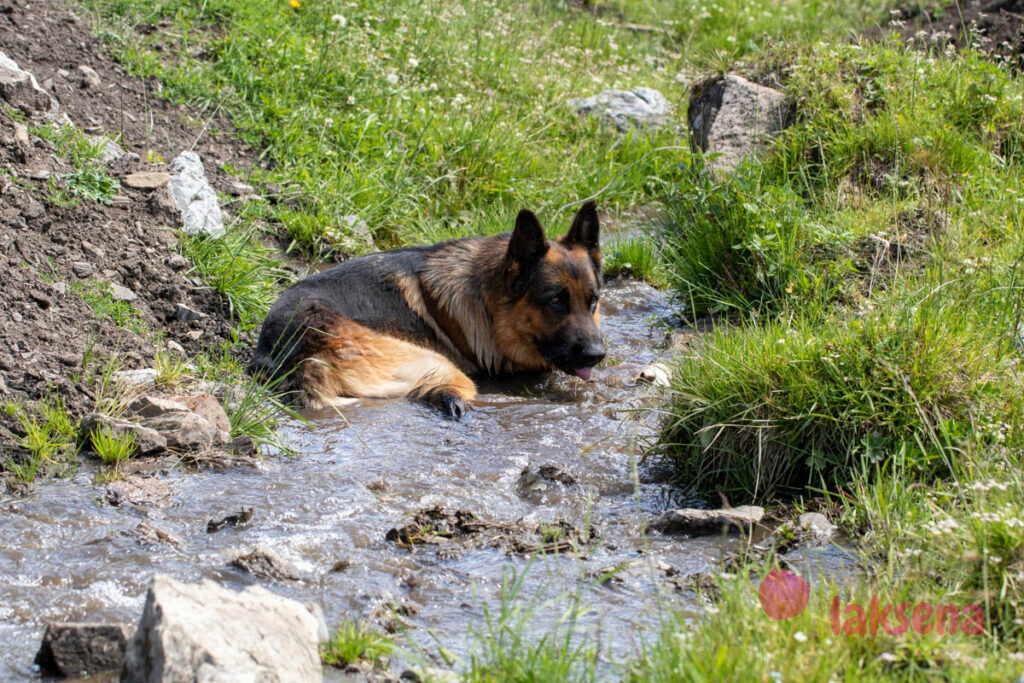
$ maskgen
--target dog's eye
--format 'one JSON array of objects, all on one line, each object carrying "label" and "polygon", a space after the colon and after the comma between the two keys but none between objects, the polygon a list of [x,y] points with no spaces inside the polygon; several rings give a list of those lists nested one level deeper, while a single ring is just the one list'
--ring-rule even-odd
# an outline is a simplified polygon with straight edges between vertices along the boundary
[{"label": "dog's eye", "polygon": [[563,295],[559,295],[549,299],[548,304],[551,309],[558,313],[564,313],[567,309],[568,296]]}]

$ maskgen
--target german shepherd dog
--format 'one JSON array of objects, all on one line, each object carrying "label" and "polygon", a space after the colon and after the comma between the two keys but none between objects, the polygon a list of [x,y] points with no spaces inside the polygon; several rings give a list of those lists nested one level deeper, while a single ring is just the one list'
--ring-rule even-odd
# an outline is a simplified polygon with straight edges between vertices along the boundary
[{"label": "german shepherd dog", "polygon": [[307,407],[326,407],[343,397],[409,397],[426,401],[457,420],[477,394],[471,376],[497,376],[557,369],[587,381],[606,352],[599,329],[602,265],[596,204],[589,202],[578,211],[567,234],[549,242],[535,214],[525,209],[518,214],[513,232],[495,236],[458,239],[431,246],[413,247],[354,258],[296,283],[282,294],[265,319],[250,369],[263,377],[280,378],[282,391],[294,392]]}]

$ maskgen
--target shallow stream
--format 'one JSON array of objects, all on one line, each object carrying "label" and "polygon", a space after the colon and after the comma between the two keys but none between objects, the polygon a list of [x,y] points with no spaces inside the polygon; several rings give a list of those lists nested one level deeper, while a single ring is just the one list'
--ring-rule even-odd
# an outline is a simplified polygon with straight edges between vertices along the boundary
[{"label": "shallow stream", "polygon": [[[309,424],[289,423],[285,434],[297,456],[264,458],[257,466],[198,472],[175,468],[158,474],[168,494],[148,505],[106,504],[103,486],[94,484],[96,469],[85,465],[73,479],[40,484],[28,497],[5,500],[0,515],[0,680],[28,677],[46,621],[137,621],[151,574],[159,571],[190,582],[206,577],[237,588],[257,581],[286,596],[323,605],[329,626],[347,618],[393,619],[388,608],[400,607],[410,637],[435,657],[440,643],[458,657],[477,646],[472,632],[484,629],[484,611],[499,606],[503,572],[529,568],[517,597],[538,609],[525,619],[527,629],[543,630],[564,613],[564,602],[545,599],[575,596],[586,613],[580,624],[618,658],[633,655],[642,639],[654,639],[660,615],[673,606],[695,606],[693,593],[676,591],[666,577],[713,571],[718,556],[736,538],[643,535],[643,524],[660,511],[687,503],[656,465],[637,462],[658,421],[652,387],[634,381],[641,367],[668,354],[673,308],[665,294],[633,280],[611,280],[602,299],[609,359],[588,383],[561,374],[482,384],[479,402],[460,423],[443,419],[430,407],[404,401],[362,401],[332,413],[308,414]],[[593,527],[597,535],[581,554],[567,552],[530,558],[487,547],[463,549],[418,544],[410,550],[384,538],[389,529],[403,525],[411,513],[434,506],[470,511],[483,520],[497,522],[566,520],[577,528]],[[258,548],[272,551],[299,573],[300,580],[272,582],[258,579],[228,565],[233,558]],[[207,523],[245,508],[255,509],[250,522],[207,534]],[[181,541],[145,543],[131,533],[143,520]],[[521,482],[522,472],[557,465],[568,484],[544,479]],[[620,580],[596,582],[603,569],[640,559]]]}]

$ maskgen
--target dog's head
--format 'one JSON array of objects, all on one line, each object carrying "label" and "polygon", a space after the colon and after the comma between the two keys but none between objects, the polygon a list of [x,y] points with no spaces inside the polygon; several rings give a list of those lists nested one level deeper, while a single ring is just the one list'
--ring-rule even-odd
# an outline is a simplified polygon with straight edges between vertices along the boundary
[{"label": "dog's head", "polygon": [[544,363],[586,380],[590,378],[591,370],[605,355],[604,341],[598,328],[600,317],[600,292],[602,284],[602,258],[599,241],[599,225],[595,202],[588,202],[578,211],[568,233],[554,241],[548,241],[536,216],[525,208],[520,212],[510,238],[504,264],[504,286],[512,307],[511,324],[506,328],[523,353],[542,358]]}]

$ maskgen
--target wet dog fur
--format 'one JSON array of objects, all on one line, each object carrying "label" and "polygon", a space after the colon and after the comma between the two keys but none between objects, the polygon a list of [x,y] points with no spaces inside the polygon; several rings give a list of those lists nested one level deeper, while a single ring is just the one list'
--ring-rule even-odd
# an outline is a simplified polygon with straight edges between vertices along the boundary
[{"label": "wet dog fur", "polygon": [[280,379],[279,389],[294,393],[305,406],[326,407],[346,397],[409,397],[428,401],[457,419],[477,394],[472,377],[508,375],[556,369],[586,380],[604,355],[604,342],[599,330],[602,263],[596,205],[591,201],[580,208],[567,234],[549,242],[535,214],[525,209],[518,214],[513,232],[489,237],[464,238],[429,246],[407,248],[354,258],[298,282],[281,295],[264,322],[250,369],[263,377]]}]

